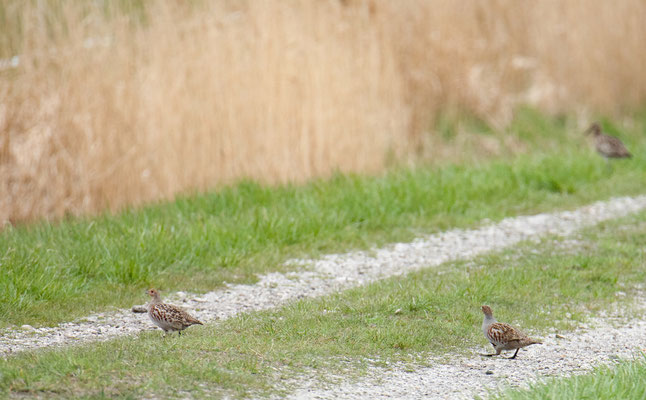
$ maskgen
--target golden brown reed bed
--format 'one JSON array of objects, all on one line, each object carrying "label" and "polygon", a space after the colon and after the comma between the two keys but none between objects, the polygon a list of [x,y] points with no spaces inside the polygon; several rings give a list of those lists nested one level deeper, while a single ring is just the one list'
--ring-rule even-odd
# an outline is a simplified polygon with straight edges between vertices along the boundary
[{"label": "golden brown reed bed", "polygon": [[[441,146],[428,132],[437,113],[452,106],[480,116],[496,126],[505,126],[518,103],[529,103],[548,112],[604,111],[613,113],[642,104],[646,93],[646,54],[643,43],[646,32],[646,3],[640,0],[552,0],[536,2],[463,0],[285,1],[222,1],[194,3],[149,2],[146,10],[119,11],[116,2],[36,2],[9,1],[4,4],[6,34],[0,42],[2,54],[21,53],[20,66],[0,73],[0,222],[114,210],[249,177],[266,182],[299,181],[340,171],[376,172],[383,168],[389,155],[405,157],[428,143]],[[425,154],[450,157],[440,147]]]}]

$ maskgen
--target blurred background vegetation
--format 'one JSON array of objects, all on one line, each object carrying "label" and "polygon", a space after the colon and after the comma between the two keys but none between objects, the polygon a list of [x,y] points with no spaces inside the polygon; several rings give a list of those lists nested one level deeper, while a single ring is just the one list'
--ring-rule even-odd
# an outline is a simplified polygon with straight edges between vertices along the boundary
[{"label": "blurred background vegetation", "polygon": [[606,116],[605,127],[629,137],[643,136],[643,107],[646,96],[646,55],[643,40],[646,36],[646,2],[591,0],[520,2],[512,0],[363,0],[279,1],[228,0],[200,1],[110,1],[3,0],[0,4],[0,187],[0,223],[94,213],[171,198],[180,193],[206,190],[247,177],[265,183],[298,182],[339,172],[378,173],[393,165],[467,163],[531,152],[553,152],[586,144],[581,132],[595,117]]}]

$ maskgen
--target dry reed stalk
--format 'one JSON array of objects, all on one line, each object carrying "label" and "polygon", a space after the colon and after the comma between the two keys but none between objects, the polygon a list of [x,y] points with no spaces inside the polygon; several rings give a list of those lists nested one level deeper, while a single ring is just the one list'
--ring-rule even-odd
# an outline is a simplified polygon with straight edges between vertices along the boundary
[{"label": "dry reed stalk", "polygon": [[[74,2],[6,2],[7,21],[19,20],[23,27],[19,36],[13,24],[4,29],[20,39],[0,41],[1,51],[21,49],[21,66],[14,72],[0,74],[0,187],[0,222],[116,210],[247,177],[271,183],[302,180],[339,171],[374,172],[384,168],[387,153],[403,156],[420,147],[434,146],[426,154],[451,158],[440,140],[427,140],[436,113],[451,106],[467,110],[502,128],[509,120],[517,103],[530,103],[549,112],[577,111],[583,107],[612,113],[641,104],[646,96],[646,53],[641,42],[646,35],[646,2],[627,0],[612,4],[603,0],[543,1],[529,5],[510,0],[456,2],[451,0],[271,1],[219,1],[189,6],[182,3],[150,2],[146,9],[122,16],[115,9],[107,19],[105,9]],[[131,16],[144,13],[143,23]]]}]

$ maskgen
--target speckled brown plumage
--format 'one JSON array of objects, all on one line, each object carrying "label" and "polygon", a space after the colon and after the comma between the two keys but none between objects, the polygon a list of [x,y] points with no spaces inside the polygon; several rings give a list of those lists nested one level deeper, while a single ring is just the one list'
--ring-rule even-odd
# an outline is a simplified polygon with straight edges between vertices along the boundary
[{"label": "speckled brown plumage", "polygon": [[585,132],[587,134],[592,134],[595,142],[595,147],[598,153],[605,158],[628,158],[632,157],[631,153],[626,148],[622,141],[615,137],[603,133],[599,124],[594,122]]},{"label": "speckled brown plumage", "polygon": [[493,346],[496,351],[496,354],[484,354],[487,356],[500,355],[502,350],[517,350],[510,359],[514,359],[517,355],[519,349],[534,344],[540,344],[541,342],[535,339],[529,337],[517,329],[508,324],[497,322],[493,316],[491,308],[485,304],[482,309],[485,316],[482,327],[483,333]]},{"label": "speckled brown plumage", "polygon": [[148,315],[152,322],[159,327],[166,333],[170,331],[178,331],[181,336],[181,331],[192,325],[198,324],[203,325],[203,323],[193,317],[180,307],[168,304],[162,302],[159,293],[156,289],[150,289],[146,292],[152,299],[148,306]]}]

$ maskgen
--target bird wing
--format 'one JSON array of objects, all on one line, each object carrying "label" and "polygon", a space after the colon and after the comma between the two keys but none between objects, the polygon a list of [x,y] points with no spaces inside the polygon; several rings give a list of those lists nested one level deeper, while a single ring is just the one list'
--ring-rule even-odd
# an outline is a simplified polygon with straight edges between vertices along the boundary
[{"label": "bird wing", "polygon": [[178,328],[189,326],[195,324],[201,324],[201,322],[196,319],[189,314],[181,308],[170,304],[160,304],[156,306],[161,312],[162,310],[161,314],[165,322],[169,323]]},{"label": "bird wing", "polygon": [[600,139],[597,145],[598,151],[605,155],[609,157],[629,157],[630,153],[625,146],[621,140],[613,136],[607,135],[603,135]]},{"label": "bird wing", "polygon": [[496,322],[490,326],[488,333],[489,333],[489,337],[499,343],[508,343],[514,341],[519,341],[525,339],[526,335],[510,325],[505,323]]}]

